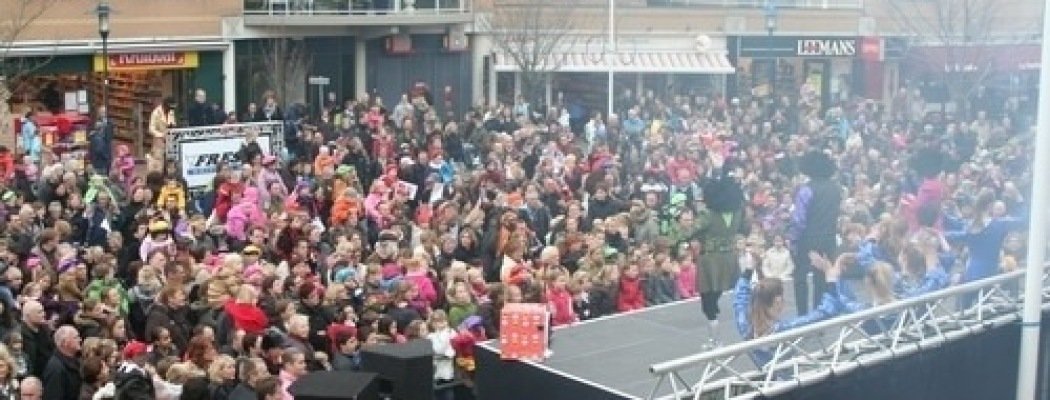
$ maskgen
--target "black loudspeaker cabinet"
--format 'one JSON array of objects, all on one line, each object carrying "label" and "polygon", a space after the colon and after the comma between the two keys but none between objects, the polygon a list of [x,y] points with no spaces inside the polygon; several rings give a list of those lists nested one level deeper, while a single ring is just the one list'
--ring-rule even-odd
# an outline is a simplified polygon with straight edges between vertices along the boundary
[{"label": "black loudspeaker cabinet", "polygon": [[434,391],[433,380],[434,371],[433,362],[433,350],[430,340],[421,339],[402,344],[392,344],[363,349],[360,354],[362,370],[378,374],[381,382],[380,390],[390,394],[392,400],[433,400]]},{"label": "black loudspeaker cabinet", "polygon": [[322,371],[308,374],[298,379],[289,389],[289,393],[293,395],[295,400],[380,400],[379,389],[380,382],[378,374],[366,372],[332,371]]}]

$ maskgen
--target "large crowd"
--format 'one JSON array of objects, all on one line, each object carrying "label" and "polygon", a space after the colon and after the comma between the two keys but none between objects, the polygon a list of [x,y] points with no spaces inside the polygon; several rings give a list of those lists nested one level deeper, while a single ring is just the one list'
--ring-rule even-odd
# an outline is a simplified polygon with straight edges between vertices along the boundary
[{"label": "large crowd", "polygon": [[[803,95],[769,99],[643,93],[618,95],[615,116],[570,114],[571,104],[535,106],[521,99],[513,103],[469,108],[417,85],[392,106],[368,96],[328,103],[317,113],[295,104],[283,112],[272,94],[242,114],[219,114],[201,91],[184,112],[170,99],[159,104],[148,125],[154,150],[145,167],[137,166],[126,145],[113,143],[112,126],[100,108],[87,162],[63,162],[40,145],[31,117],[19,127],[22,147],[0,150],[2,231],[6,246],[0,246],[0,399],[290,399],[288,385],[312,370],[360,370],[360,349],[425,340],[433,342],[436,399],[470,399],[474,343],[499,337],[501,309],[510,302],[546,303],[554,327],[699,296],[698,315],[717,325],[721,293],[733,290],[736,325],[744,338],[757,337],[846,312],[1023,267],[1024,241],[1013,233],[1023,228],[1029,182],[1029,119],[1011,102],[970,104],[965,113],[930,112],[921,97],[904,90],[888,104],[851,99],[825,105]],[[163,158],[169,128],[235,121],[282,121],[284,150],[273,154],[249,130],[234,162],[219,164],[209,187],[190,191],[176,161]],[[787,318],[783,285],[793,284],[798,317]],[[712,346],[733,339],[712,337]]]}]

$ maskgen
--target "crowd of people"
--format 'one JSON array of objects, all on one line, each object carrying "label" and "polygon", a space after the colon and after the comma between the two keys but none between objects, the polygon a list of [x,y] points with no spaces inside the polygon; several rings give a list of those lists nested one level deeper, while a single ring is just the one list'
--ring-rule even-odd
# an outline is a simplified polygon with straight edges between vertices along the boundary
[{"label": "crowd of people", "polygon": [[[554,327],[699,296],[699,310],[713,327],[720,320],[719,296],[733,289],[737,328],[746,340],[816,320],[1021,267],[1024,241],[1010,233],[1023,228],[1024,190],[1030,183],[1027,121],[1011,104],[972,110],[972,118],[927,112],[920,98],[905,93],[890,104],[856,100],[826,106],[807,98],[758,99],[628,93],[618,98],[616,115],[571,119],[564,103],[536,108],[526,102],[470,108],[438,101],[426,89],[411,91],[391,107],[367,95],[328,105],[314,118],[295,105],[282,114],[273,95],[248,111],[247,120],[285,121],[285,151],[275,154],[248,131],[235,163],[220,163],[210,186],[191,191],[175,162],[156,150],[143,172],[124,147],[94,146],[88,165],[60,162],[44,148],[36,159],[17,151],[1,151],[4,246],[0,247],[0,398],[63,399],[291,399],[288,386],[309,371],[361,369],[360,349],[429,339],[434,350],[436,398],[470,399],[474,343],[499,337],[501,309],[510,302],[547,303]],[[166,129],[185,123],[172,102],[165,101],[150,124],[155,146],[163,149]],[[798,318],[785,317],[784,281],[794,285]],[[192,118],[220,119],[199,104]],[[104,116],[92,135],[107,134]]]}]

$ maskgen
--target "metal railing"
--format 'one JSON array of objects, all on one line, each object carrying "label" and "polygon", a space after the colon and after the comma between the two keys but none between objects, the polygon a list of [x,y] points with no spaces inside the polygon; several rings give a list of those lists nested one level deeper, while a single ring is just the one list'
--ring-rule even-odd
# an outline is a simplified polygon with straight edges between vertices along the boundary
[{"label": "metal railing", "polygon": [[[648,6],[679,7],[702,7],[706,6],[719,7],[760,8],[764,8],[767,0],[647,0]],[[864,0],[777,0],[776,4],[778,8],[785,9],[862,9],[864,6]]]},{"label": "metal railing", "polygon": [[414,14],[425,15],[460,14],[471,13],[470,0],[245,0],[244,7],[244,15],[253,15],[293,16],[305,15],[357,15],[361,16],[382,15],[397,15],[401,16]]},{"label": "metal railing", "polygon": [[[935,292],[868,309],[792,330],[727,346],[699,354],[651,365],[650,372],[658,378],[647,399],[745,399],[779,394],[823,379],[833,374],[841,374],[862,366],[910,354],[928,347],[1014,322],[1019,318],[1023,301],[1021,292],[1026,271],[1020,270],[952,287]],[[772,360],[762,367],[755,366],[750,357],[756,350],[772,355]],[[1047,289],[1047,276],[1043,276],[1044,311],[1049,308],[1050,293]]]}]

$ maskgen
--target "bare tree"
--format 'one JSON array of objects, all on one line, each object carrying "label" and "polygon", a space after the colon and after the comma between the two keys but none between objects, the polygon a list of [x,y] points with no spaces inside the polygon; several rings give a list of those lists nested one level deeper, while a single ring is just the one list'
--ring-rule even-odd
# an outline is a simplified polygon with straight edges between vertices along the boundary
[{"label": "bare tree", "polygon": [[[18,84],[24,76],[28,75],[48,62],[49,58],[31,60],[23,58],[10,56],[15,43],[22,37],[27,28],[44,14],[58,0],[5,0],[0,5],[0,132],[13,132],[11,125],[12,120],[9,102],[14,90],[9,85]],[[2,143],[12,149],[13,143]],[[11,135],[0,135],[6,137]]]},{"label": "bare tree", "polygon": [[565,61],[564,54],[568,51],[580,40],[580,36],[573,33],[581,23],[576,11],[582,0],[495,0],[491,14],[487,20],[495,47],[506,57],[510,58],[520,72],[522,96],[534,103],[543,97],[543,90],[547,77],[561,68]]},{"label": "bare tree", "polygon": [[[930,64],[926,68],[937,73],[940,81],[948,91],[948,100],[956,104],[958,112],[966,112],[968,98],[980,87],[984,85],[995,67],[995,54],[990,50],[993,44],[1019,40],[1018,35],[1031,30],[1004,19],[1002,12],[1009,0],[885,0],[892,22],[897,24],[904,34],[910,35],[916,45],[943,48],[944,57],[931,57],[925,61]],[[1004,32],[1004,27],[1009,27],[1009,32]]]},{"label": "bare tree", "polygon": [[255,78],[273,91],[279,101],[286,109],[288,105],[306,101],[306,77],[312,65],[313,60],[310,52],[303,40],[286,38],[265,39],[261,45],[261,53],[263,57],[264,71]]}]

